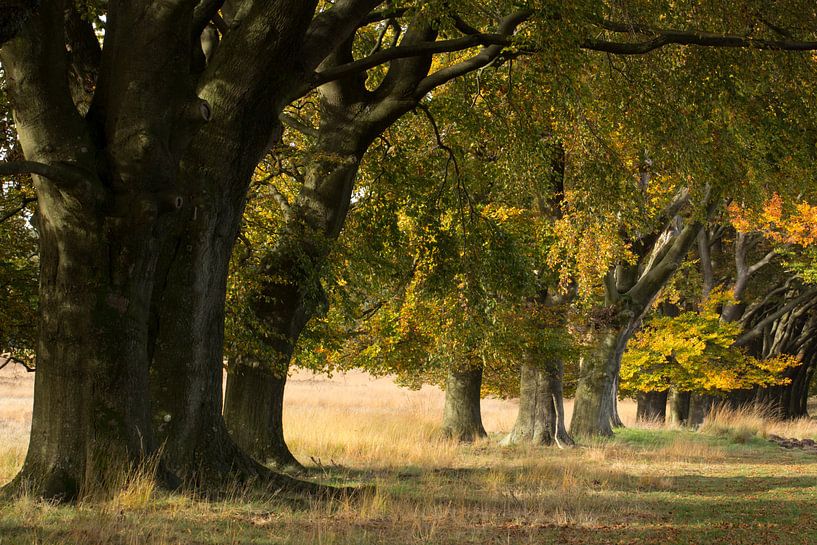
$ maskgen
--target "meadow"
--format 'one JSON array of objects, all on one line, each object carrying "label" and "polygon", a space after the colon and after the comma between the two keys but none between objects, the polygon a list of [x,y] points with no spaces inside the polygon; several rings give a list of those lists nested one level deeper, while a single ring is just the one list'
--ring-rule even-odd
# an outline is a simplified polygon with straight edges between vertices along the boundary
[{"label": "meadow", "polygon": [[[375,491],[350,500],[298,502],[239,489],[217,501],[160,491],[138,474],[132,475],[125,489],[112,499],[62,506],[26,497],[0,506],[0,544],[299,544],[642,544],[817,544],[817,453],[801,449],[783,449],[767,440],[768,435],[817,439],[817,420],[776,423],[751,412],[722,412],[709,418],[699,432],[634,424],[635,404],[624,400],[620,408],[626,425],[612,440],[588,442],[572,449],[501,447],[496,443],[515,421],[515,401],[484,399],[482,414],[491,439],[465,446],[440,439],[438,429],[444,394],[434,387],[411,392],[394,386],[389,379],[350,374],[328,379],[300,373],[291,380],[286,398],[285,423],[291,448],[308,469],[307,477],[328,483],[375,484]],[[0,371],[0,483],[11,479],[21,465],[26,449],[33,383],[32,375],[8,369]]]}]

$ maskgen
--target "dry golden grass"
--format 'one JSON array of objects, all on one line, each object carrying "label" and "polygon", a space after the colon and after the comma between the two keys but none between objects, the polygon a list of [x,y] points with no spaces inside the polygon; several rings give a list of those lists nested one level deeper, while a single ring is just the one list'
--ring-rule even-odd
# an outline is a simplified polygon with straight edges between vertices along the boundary
[{"label": "dry golden grass", "polygon": [[[405,466],[442,466],[452,463],[459,451],[458,444],[440,439],[437,433],[443,409],[444,393],[437,387],[425,386],[418,392],[397,387],[390,378],[376,378],[361,372],[352,372],[339,375],[330,380],[302,371],[289,379],[285,396],[284,427],[288,444],[299,459],[308,460],[320,453],[320,462],[347,465],[364,465],[374,468],[391,468]],[[490,435],[506,433],[513,427],[518,408],[517,400],[484,399],[481,404],[484,426]],[[625,425],[634,425],[636,404],[626,399],[618,407]],[[572,400],[566,400],[567,426],[572,412]]]},{"label": "dry golden grass", "polygon": [[[810,543],[801,537],[817,535],[817,457],[780,449],[758,438],[765,433],[786,433],[761,418],[715,413],[707,422],[704,433],[648,427],[625,429],[613,440],[597,441],[572,449],[497,446],[497,440],[512,427],[517,405],[512,401],[486,400],[482,407],[490,439],[466,447],[441,439],[438,432],[443,396],[437,388],[427,388],[414,392],[397,388],[389,381],[355,373],[328,380],[301,373],[291,379],[286,398],[285,425],[294,454],[319,476],[331,482],[374,482],[377,492],[352,501],[294,503],[237,490],[228,500],[210,502],[157,490],[138,472],[128,475],[122,492],[113,498],[64,507],[26,498],[0,508],[0,545],[26,543],[104,545],[169,544],[369,544],[560,543],[564,544],[639,543]],[[30,410],[31,379],[19,374],[0,383],[0,430],[0,482],[10,479],[21,465]],[[620,406],[625,423],[633,424],[635,405],[627,401]],[[745,442],[721,430],[753,430]],[[809,434],[810,423],[802,422],[788,435]]]},{"label": "dry golden grass", "polygon": [[817,419],[806,417],[785,421],[778,420],[771,417],[772,412],[763,406],[745,407],[735,409],[719,406],[708,414],[701,427],[701,432],[719,435],[728,435],[738,440],[747,440],[753,436],[766,437],[770,435],[775,435],[786,438],[802,439],[806,438],[817,439]]}]

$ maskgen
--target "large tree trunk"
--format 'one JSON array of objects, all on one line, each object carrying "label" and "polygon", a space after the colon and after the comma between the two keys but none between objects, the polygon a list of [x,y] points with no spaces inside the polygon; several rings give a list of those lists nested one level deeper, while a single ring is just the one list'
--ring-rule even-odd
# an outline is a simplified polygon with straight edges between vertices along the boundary
[{"label": "large tree trunk", "polygon": [[562,361],[552,362],[553,368],[543,369],[537,366],[523,365],[520,370],[520,395],[518,416],[512,431],[501,443],[505,445],[516,444],[551,445],[555,444],[561,447],[574,444],[566,430],[564,420],[564,409],[562,389]]},{"label": "large tree trunk", "polygon": [[715,396],[704,394],[693,394],[690,399],[690,403],[688,425],[693,427],[697,427],[701,425],[705,419],[717,405],[720,399]]},{"label": "large tree trunk", "polygon": [[264,276],[260,290],[249,303],[256,319],[263,324],[262,341],[269,349],[266,357],[255,354],[235,354],[228,368],[227,386],[224,415],[228,428],[239,445],[262,461],[280,467],[300,467],[284,440],[282,416],[284,391],[291,358],[304,327],[317,310],[327,304],[320,280],[320,273],[346,218],[350,206],[354,183],[362,157],[377,132],[358,115],[362,105],[344,107],[324,99],[320,135],[314,161],[309,165],[303,187],[296,199],[286,211],[286,220],[278,244],[261,259]]},{"label": "large tree trunk", "polygon": [[241,444],[251,455],[261,462],[282,469],[302,467],[290,450],[283,435],[283,404],[286,376],[278,377],[269,369],[231,363],[227,380],[225,414],[228,419],[230,433],[237,443]]},{"label": "large tree trunk", "polygon": [[119,225],[71,208],[59,194],[41,188],[39,218],[41,275],[40,292],[40,326],[31,435],[27,457],[13,487],[22,486],[38,495],[66,500],[74,499],[83,491],[116,486],[118,477],[153,453],[155,445],[150,427],[146,365],[147,320],[152,281],[154,239],[150,236],[151,226]]},{"label": "large tree trunk", "polygon": [[666,414],[668,395],[668,390],[657,392],[643,392],[638,394],[637,399],[637,411],[636,418],[637,422],[658,423],[664,423],[666,419]]},{"label": "large tree trunk", "polygon": [[[1,49],[6,88],[14,108],[15,124],[26,159],[41,165],[34,180],[39,206],[37,225],[40,237],[40,321],[31,437],[24,467],[9,488],[67,501],[83,493],[109,492],[122,485],[125,474],[141,466],[157,449],[151,427],[148,382],[148,323],[156,263],[165,236],[183,199],[173,192],[179,151],[160,144],[175,138],[185,140],[204,122],[204,118],[177,125],[184,113],[200,105],[200,100],[183,88],[188,69],[178,52],[190,50],[185,25],[178,22],[188,8],[178,4],[156,17],[151,27],[131,37],[130,27],[110,25],[111,56],[119,54],[125,41],[137,52],[172,24],[177,30],[147,64],[142,55],[129,58],[103,72],[96,84],[98,108],[89,116],[97,125],[93,139],[87,118],[79,115],[69,91],[64,22],[66,4],[45,2],[14,39]],[[117,6],[118,16],[128,20],[130,5]],[[157,101],[162,103],[163,116],[153,116]]]},{"label": "large tree trunk", "polygon": [[671,389],[669,396],[669,419],[670,423],[681,426],[686,426],[688,422],[690,409],[690,402],[691,394],[688,392],[681,392]]},{"label": "large tree trunk", "polygon": [[443,436],[462,442],[472,442],[487,435],[482,423],[480,402],[483,368],[481,366],[463,370],[450,369],[446,378],[445,399],[442,429]]},{"label": "large tree trunk", "polygon": [[669,222],[663,233],[651,242],[648,238],[637,241],[637,245],[641,247],[641,261],[640,265],[620,264],[608,271],[605,281],[605,307],[600,308],[591,321],[593,344],[581,363],[579,384],[576,391],[571,430],[572,437],[585,436],[613,436],[613,427],[621,425],[617,410],[617,386],[621,360],[628,341],[638,327],[643,316],[659,292],[678,268],[689,249],[696,239],[701,227],[700,223],[689,223],[679,230],[676,224],[676,209],[672,206],[666,211]]},{"label": "large tree trunk", "polygon": [[[222,207],[222,214],[205,217],[198,213],[196,228],[191,226],[181,237],[174,252],[168,255],[167,274],[161,297],[155,300],[155,347],[151,369],[154,425],[164,446],[164,458],[171,469],[182,478],[186,486],[207,494],[218,493],[235,485],[252,483],[257,486],[302,495],[325,495],[339,492],[312,483],[296,480],[271,471],[262,465],[235,442],[229,433],[222,414],[224,311],[227,269],[229,262],[233,237],[224,235],[223,229],[230,224],[237,228],[241,199],[237,199],[234,207]],[[231,210],[238,215],[231,217],[225,214]]]},{"label": "large tree trunk", "polygon": [[[331,154],[328,149],[341,150],[341,144],[326,144],[324,159],[311,169],[304,188],[287,213],[287,218],[277,245],[261,258],[263,274],[259,291],[247,302],[260,325],[258,336],[266,349],[263,354],[253,353],[230,354],[224,410],[224,418],[234,440],[245,450],[261,461],[280,467],[301,467],[284,441],[282,416],[284,391],[290,362],[299,338],[308,321],[320,307],[325,306],[325,295],[320,282],[320,273],[350,205],[354,177],[362,156],[353,152]],[[358,140],[349,138],[345,141],[352,146]],[[329,133],[333,140],[340,138],[340,134]]]},{"label": "large tree trunk", "polygon": [[[214,113],[211,125],[194,139],[183,163],[181,184],[196,194],[183,229],[166,248],[161,265],[162,286],[154,299],[154,348],[151,367],[154,403],[154,422],[164,446],[166,462],[191,485],[206,492],[234,483],[254,481],[261,485],[282,488],[299,493],[324,493],[325,489],[273,473],[252,458],[229,435],[222,414],[223,353],[226,282],[233,246],[239,231],[247,190],[254,171],[280,127],[278,116],[286,102],[287,89],[298,81],[292,75],[294,56],[313,13],[309,2],[290,1],[271,8],[288,14],[272,20],[257,13],[244,13],[246,33],[233,31],[218,46],[218,53],[206,67],[211,77],[199,92],[210,104]],[[247,47],[254,40],[265,40],[263,48]],[[245,87],[246,81],[263,81],[266,85]],[[273,69],[269,59],[279,59]]]},{"label": "large tree trunk", "polygon": [[615,410],[616,398],[616,382],[624,349],[629,336],[627,327],[623,332],[613,329],[603,329],[595,334],[594,345],[582,359],[580,366],[580,378],[575,397],[574,408],[571,424],[570,433],[573,437],[612,436],[614,427],[618,424]]},{"label": "large tree trunk", "polygon": [[[431,66],[431,55],[393,62],[381,86],[374,93],[366,88],[366,78],[355,75],[319,87],[321,114],[317,140],[298,197],[285,209],[286,221],[278,245],[262,259],[266,279],[251,305],[256,319],[264,325],[263,341],[276,355],[266,357],[250,354],[236,354],[236,364],[229,367],[225,419],[239,444],[275,465],[289,466],[297,464],[285,443],[281,418],[285,378],[293,352],[303,328],[319,307],[326,305],[319,279],[321,271],[347,216],[360,163],[372,141],[405,113],[416,107],[427,91],[417,92]],[[424,43],[436,38],[436,31],[423,20],[410,24],[400,44]],[[353,40],[348,40],[321,64],[325,68],[352,62]]]}]

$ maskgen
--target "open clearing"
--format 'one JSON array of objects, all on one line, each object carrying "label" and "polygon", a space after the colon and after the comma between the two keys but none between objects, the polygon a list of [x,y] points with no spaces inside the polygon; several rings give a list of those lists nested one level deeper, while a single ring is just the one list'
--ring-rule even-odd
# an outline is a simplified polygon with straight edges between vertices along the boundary
[{"label": "open clearing", "polygon": [[[328,379],[300,374],[288,386],[285,422],[292,451],[310,468],[310,477],[331,482],[375,483],[378,491],[353,501],[295,503],[238,492],[226,501],[206,501],[155,491],[136,478],[126,490],[109,501],[63,507],[28,499],[0,506],[0,543],[165,544],[187,543],[204,544],[456,544],[479,543],[569,544],[646,543],[677,544],[817,544],[817,455],[798,450],[783,450],[761,437],[766,434],[817,438],[817,422],[803,421],[789,425],[771,425],[749,417],[711,424],[703,434],[683,430],[626,428],[614,440],[583,445],[575,449],[499,447],[497,441],[513,424],[516,407],[513,401],[484,400],[484,421],[492,439],[468,447],[440,440],[436,433],[442,406],[442,393],[433,387],[414,392],[399,389],[388,380],[354,374]],[[0,370],[0,483],[11,479],[22,462],[26,447],[33,379],[18,370]],[[633,424],[634,404],[624,401],[621,409],[625,423]]]}]

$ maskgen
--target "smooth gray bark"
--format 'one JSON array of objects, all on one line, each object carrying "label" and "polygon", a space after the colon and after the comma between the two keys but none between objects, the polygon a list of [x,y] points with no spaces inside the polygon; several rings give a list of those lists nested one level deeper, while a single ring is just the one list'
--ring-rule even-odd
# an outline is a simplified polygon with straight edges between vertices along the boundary
[{"label": "smooth gray bark", "polygon": [[606,280],[606,306],[598,309],[592,318],[588,335],[591,347],[581,363],[570,432],[574,438],[581,436],[612,436],[614,427],[621,425],[617,410],[617,384],[621,361],[627,343],[640,324],[642,318],[661,289],[670,279],[697,238],[701,225],[697,222],[690,222],[682,228],[677,227],[677,214],[687,201],[687,194],[682,191],[665,212],[667,226],[661,234],[639,240],[641,260],[638,265],[620,264],[609,271]]},{"label": "smooth gray bark", "polygon": [[681,392],[674,390],[670,390],[669,397],[669,422],[676,425],[685,426],[688,424],[690,405],[690,400],[691,394],[688,392]]},{"label": "smooth gray bark", "polygon": [[501,443],[507,445],[516,444],[551,445],[555,444],[561,447],[573,445],[573,441],[565,429],[562,378],[562,361],[549,362],[544,369],[537,366],[523,365],[520,370],[520,393],[518,417],[512,430]]},{"label": "smooth gray bark", "polygon": [[442,432],[444,436],[461,442],[472,442],[487,435],[482,423],[480,402],[483,368],[480,366],[463,370],[453,369],[449,370],[446,381]]}]

